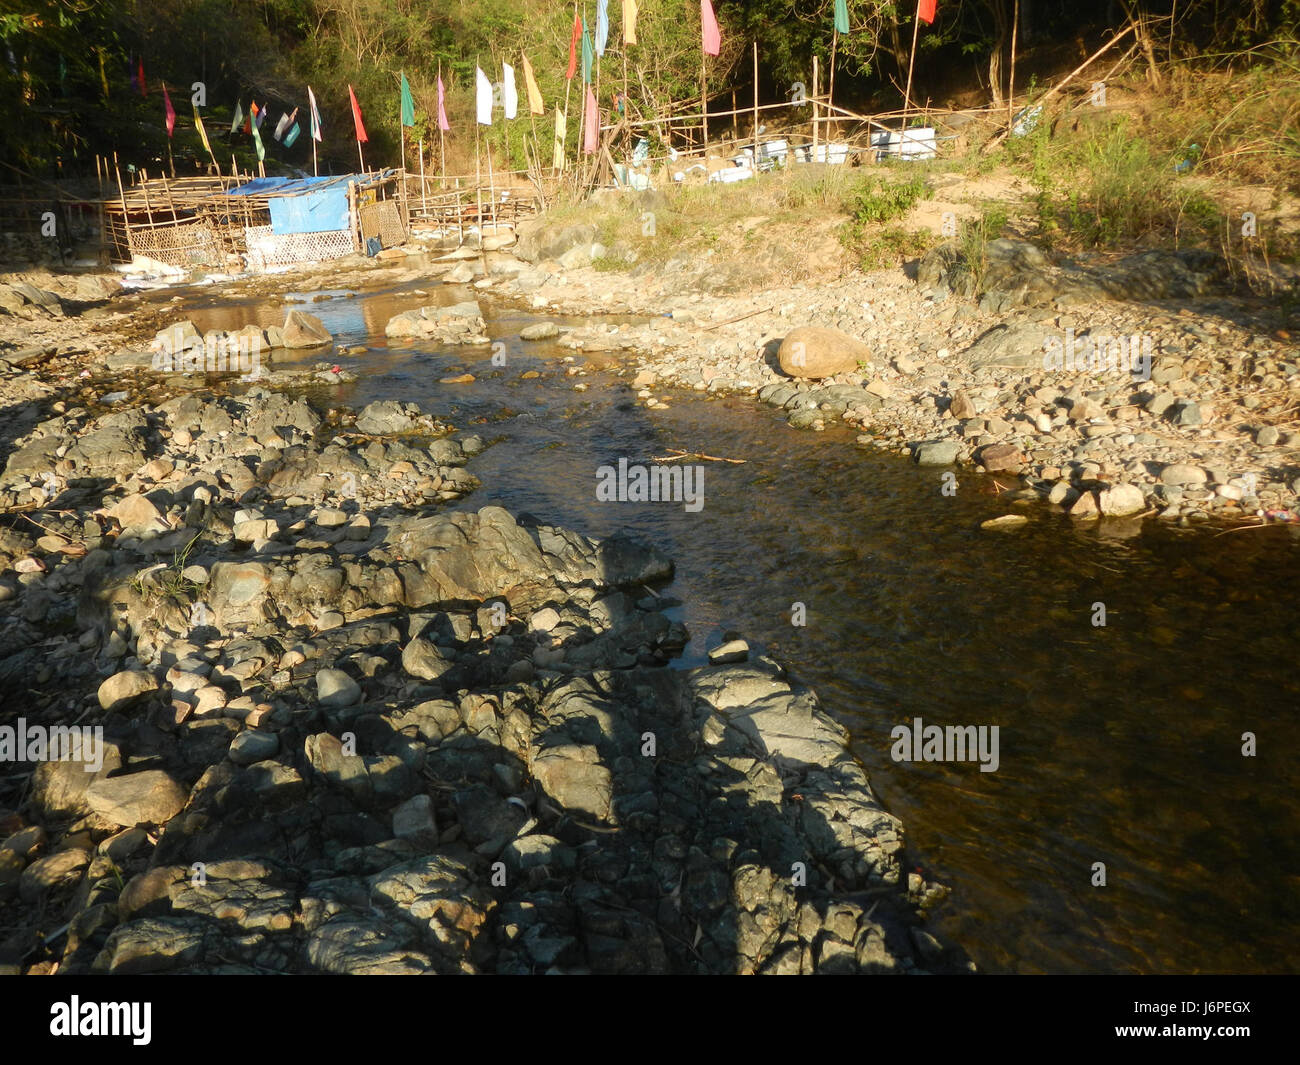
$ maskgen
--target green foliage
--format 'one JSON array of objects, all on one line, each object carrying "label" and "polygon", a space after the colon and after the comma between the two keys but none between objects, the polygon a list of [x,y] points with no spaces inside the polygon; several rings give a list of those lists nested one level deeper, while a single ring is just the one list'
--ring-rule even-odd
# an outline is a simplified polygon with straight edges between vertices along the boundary
[{"label": "green foliage", "polygon": [[839,231],[840,242],[855,256],[863,270],[871,270],[894,266],[902,259],[923,253],[929,245],[929,235],[923,232],[913,232],[892,223],[910,212],[917,202],[930,196],[932,190],[922,173],[908,172],[904,176],[892,179],[873,174],[859,181],[844,199],[843,208],[849,216]]},{"label": "green foliage", "polygon": [[861,269],[869,271],[895,267],[903,260],[923,255],[933,243],[926,231],[909,231],[900,226],[887,226],[883,228],[858,234],[853,241],[845,243],[854,254]]},{"label": "green foliage", "polygon": [[909,212],[920,199],[929,197],[932,191],[921,175],[909,175],[903,179],[890,181],[877,176],[867,177],[852,195],[848,205],[853,221],[859,225],[878,224],[889,222]]},{"label": "green foliage", "polygon": [[999,205],[985,204],[977,218],[963,221],[957,239],[959,253],[958,270],[963,271],[970,277],[971,283],[970,291],[977,293],[982,291],[984,278],[987,272],[987,244],[1002,235],[1008,221],[1007,210]]}]

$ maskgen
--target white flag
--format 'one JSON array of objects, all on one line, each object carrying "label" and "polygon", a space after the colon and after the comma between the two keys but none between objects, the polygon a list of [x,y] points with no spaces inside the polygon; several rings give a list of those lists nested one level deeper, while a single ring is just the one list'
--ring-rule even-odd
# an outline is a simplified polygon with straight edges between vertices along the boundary
[{"label": "white flag", "polygon": [[504,118],[513,119],[517,116],[518,104],[518,98],[513,67],[503,62],[503,82],[502,95],[504,110]]},{"label": "white flag", "polygon": [[487,125],[492,125],[492,111],[493,95],[491,85],[486,75],[481,69],[476,67],[476,84],[477,118],[478,124]]}]

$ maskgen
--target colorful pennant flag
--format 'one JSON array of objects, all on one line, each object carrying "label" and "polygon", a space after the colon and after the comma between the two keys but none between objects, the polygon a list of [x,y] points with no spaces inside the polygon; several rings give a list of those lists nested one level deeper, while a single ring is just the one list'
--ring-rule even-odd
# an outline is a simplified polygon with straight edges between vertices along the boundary
[{"label": "colorful pennant flag", "polygon": [[567,114],[557,106],[555,113],[555,125],[553,159],[553,168],[557,170],[563,170],[565,162],[565,143],[567,135]]},{"label": "colorful pennant flag", "polygon": [[702,44],[704,54],[715,56],[719,55],[721,39],[719,27],[710,0],[701,0]]},{"label": "colorful pennant flag", "polygon": [[544,113],[544,101],[536,82],[532,68],[527,56],[521,53],[526,91],[530,114],[539,115]]},{"label": "colorful pennant flag", "polygon": [[361,111],[352,87],[349,83],[349,93],[352,112],[354,120],[356,139],[359,143],[364,143],[368,142],[368,137],[363,123]]},{"label": "colorful pennant flag", "polygon": [[493,95],[491,85],[486,75],[480,68],[476,67],[476,100],[477,122],[481,125],[492,125],[492,113]]},{"label": "colorful pennant flag", "polygon": [[401,112],[400,121],[403,126],[415,126],[414,104],[408,80],[403,72],[401,76]]},{"label": "colorful pennant flag", "polygon": [[141,96],[147,98],[147,83],[144,69],[142,55],[138,60],[138,65],[137,82]]},{"label": "colorful pennant flag", "polygon": [[309,85],[308,91],[310,114],[310,133],[313,140],[321,142],[321,124],[316,99]]},{"label": "colorful pennant flag", "polygon": [[623,0],[623,24],[624,44],[632,45],[637,43],[635,27],[638,10],[636,0]]},{"label": "colorful pennant flag", "polygon": [[445,91],[444,84],[440,75],[437,77],[437,94],[438,126],[439,130],[445,132],[451,128],[447,119],[445,108]]},{"label": "colorful pennant flag", "polygon": [[175,127],[176,117],[176,113],[171,102],[164,81],[162,87],[165,110],[165,121],[168,137],[171,138]]},{"label": "colorful pennant flag", "polygon": [[128,61],[128,67],[130,74],[130,83],[132,91],[138,91],[139,85],[139,80],[136,71],[134,55],[130,55]]},{"label": "colorful pennant flag", "polygon": [[929,25],[933,23],[935,17],[936,5],[936,0],[919,0],[918,5],[917,18]]},{"label": "colorful pennant flag", "polygon": [[599,144],[599,109],[592,89],[589,84],[586,89],[586,107],[584,119],[584,153],[591,154],[597,151]]},{"label": "colorful pennant flag", "polygon": [[296,108],[292,115],[286,113],[281,116],[276,125],[274,131],[274,137],[277,142],[282,141],[284,135],[287,130],[290,123],[296,115]]},{"label": "colorful pennant flag", "polygon": [[608,0],[597,0],[597,14],[595,36],[595,50],[597,55],[603,57],[608,40],[609,29],[608,20]]},{"label": "colorful pennant flag", "polygon": [[244,115],[241,104],[237,101],[235,107],[230,128],[230,134],[238,132],[240,126],[244,119]]},{"label": "colorful pennant flag", "polygon": [[566,80],[572,80],[575,74],[577,65],[577,45],[583,33],[582,24],[575,10],[575,17],[571,35],[569,64],[567,69]]},{"label": "colorful pennant flag", "polygon": [[850,31],[846,0],[835,0],[834,13],[834,27],[837,32],[841,34],[848,34]]},{"label": "colorful pennant flag", "polygon": [[298,123],[294,122],[284,139],[284,147],[292,147],[300,135],[301,129]]},{"label": "colorful pennant flag", "polygon": [[513,66],[503,63],[502,99],[504,110],[504,117],[511,120],[517,116],[518,106],[518,95],[515,80]]},{"label": "colorful pennant flag", "polygon": [[201,116],[196,105],[194,105],[194,116],[195,128],[199,135],[204,148],[210,156],[214,156],[211,148]]},{"label": "colorful pennant flag", "polygon": [[[260,134],[259,110],[254,102],[250,102],[250,121],[251,131],[258,160],[262,162],[265,158],[265,149]],[[263,119],[265,113],[264,108],[260,115]]]},{"label": "colorful pennant flag", "polygon": [[582,77],[584,84],[591,84],[591,71],[594,60],[592,44],[584,18],[582,22]]}]

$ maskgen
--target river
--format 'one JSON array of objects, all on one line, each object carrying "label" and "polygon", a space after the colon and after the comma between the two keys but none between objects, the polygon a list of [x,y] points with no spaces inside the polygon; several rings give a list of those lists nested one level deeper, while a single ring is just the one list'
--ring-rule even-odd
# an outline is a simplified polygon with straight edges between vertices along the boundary
[{"label": "river", "polygon": [[[934,930],[960,943],[987,972],[1295,972],[1300,954],[1300,689],[1294,609],[1300,595],[1300,537],[1293,528],[1181,530],[1151,522],[1075,523],[1042,507],[1020,507],[1030,523],[1005,531],[982,530],[979,522],[1014,510],[988,478],[959,472],[956,495],[942,493],[941,472],[857,446],[851,431],[799,432],[752,397],[662,393],[670,409],[651,411],[635,401],[629,379],[608,372],[620,356],[576,356],[552,343],[523,343],[517,333],[537,316],[484,304],[491,337],[504,343],[505,366],[493,366],[488,348],[446,348],[385,340],[383,326],[399,310],[468,297],[448,287],[420,297],[409,286],[371,294],[286,294],[290,305],[319,315],[341,345],[366,345],[361,357],[329,356],[359,373],[357,383],[316,389],[321,404],[360,407],[375,399],[402,399],[496,442],[468,467],[484,482],[462,507],[496,504],[598,537],[625,530],[658,544],[677,562],[673,609],[694,635],[678,667],[697,666],[730,629],[778,656],[848,728],[877,793],[907,829],[907,864],[953,889],[933,917]],[[596,467],[619,462],[650,464],[673,448],[744,462],[703,461],[705,506],[691,513],[680,503],[597,502]],[[977,763],[894,762],[890,730],[917,718],[928,724],[999,727],[999,768],[982,773]],[[189,289],[183,308],[201,330],[281,323],[286,306],[225,299],[216,289]],[[438,384],[438,378],[466,369],[479,379],[470,384]],[[1256,756],[1242,756],[1244,732],[1255,735]],[[795,603],[804,604],[806,624],[791,624]],[[566,376],[567,365],[587,366],[587,376]]]}]

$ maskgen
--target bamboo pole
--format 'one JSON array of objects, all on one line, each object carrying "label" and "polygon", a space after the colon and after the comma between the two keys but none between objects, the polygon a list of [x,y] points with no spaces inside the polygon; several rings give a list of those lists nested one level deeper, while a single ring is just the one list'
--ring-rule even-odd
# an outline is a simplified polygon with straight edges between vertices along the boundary
[{"label": "bamboo pole", "polygon": [[1014,92],[1019,6],[1019,0],[1015,0],[1013,18],[1010,54],[1008,96],[1008,125],[1014,120]]},{"label": "bamboo pole", "polygon": [[116,153],[115,150],[114,155],[114,165],[123,212],[123,223],[126,239],[128,255],[130,260],[134,260],[135,254],[132,238],[129,214]]},{"label": "bamboo pole", "polygon": [[755,180],[759,172],[759,93],[758,44],[756,38],[753,42],[753,132]]},{"label": "bamboo pole", "polygon": [[814,54],[812,58],[812,86],[813,90],[812,97],[812,153],[810,161],[815,162],[817,157],[818,137],[818,127],[819,105],[817,101],[819,80],[818,57]]},{"label": "bamboo pole", "polygon": [[[439,137],[439,157],[440,179],[440,188],[445,189],[445,138],[440,119],[438,123]],[[441,83],[441,59],[439,59],[438,73],[439,83]]]},{"label": "bamboo pole", "polygon": [[[919,31],[920,19],[914,14],[914,30],[909,59],[908,75],[905,91],[902,127],[905,133],[907,126],[907,113],[910,108],[910,96],[912,84],[915,54]],[[900,138],[900,153],[901,151],[902,143]]]},{"label": "bamboo pole", "polygon": [[[838,35],[837,27],[833,32],[832,47],[830,59],[830,66],[828,84],[828,105],[833,103],[834,84]],[[827,141],[836,135],[837,130],[833,129],[827,129]]]},{"label": "bamboo pole", "polygon": [[[566,138],[567,140],[567,134],[570,97],[572,78],[566,78],[566,85],[565,102],[564,109]],[[567,145],[562,147],[562,161],[567,160]],[[574,8],[575,22],[577,19],[577,4],[575,0]],[[563,172],[564,167],[560,167],[560,172]]]},{"label": "bamboo pole", "polygon": [[709,139],[708,120],[707,91],[706,58],[703,48],[701,48],[701,109],[703,144],[704,153],[707,155]]},{"label": "bamboo pole", "polygon": [[424,162],[422,148],[422,137],[418,146],[420,169],[421,199],[422,207],[422,214],[426,217],[428,212]]}]

